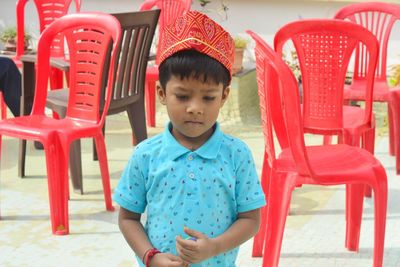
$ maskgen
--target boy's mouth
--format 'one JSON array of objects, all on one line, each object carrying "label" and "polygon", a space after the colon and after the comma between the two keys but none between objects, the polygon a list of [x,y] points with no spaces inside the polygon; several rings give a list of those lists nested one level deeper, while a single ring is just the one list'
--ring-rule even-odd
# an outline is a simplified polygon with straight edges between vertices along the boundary
[{"label": "boy's mouth", "polygon": [[193,120],[188,120],[190,121],[185,121],[186,124],[194,124],[199,125],[204,124],[202,122]]}]

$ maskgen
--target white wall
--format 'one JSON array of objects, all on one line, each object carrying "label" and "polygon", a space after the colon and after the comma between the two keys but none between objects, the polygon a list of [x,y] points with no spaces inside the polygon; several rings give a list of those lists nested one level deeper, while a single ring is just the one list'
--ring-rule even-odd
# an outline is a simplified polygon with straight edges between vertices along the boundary
[{"label": "white wall", "polygon": [[[298,19],[300,17],[304,18],[321,17],[332,17],[336,10],[347,2],[328,2],[311,0],[307,1],[301,0],[295,0],[291,1],[285,0],[224,0],[229,8],[228,13],[228,19],[224,20],[216,13],[219,6],[220,0],[212,0],[212,3],[207,6],[207,9],[212,9],[207,13],[219,22],[228,30],[233,33],[243,32],[247,29],[252,29],[258,32],[263,32],[267,34],[271,34],[276,31],[279,27],[290,21]],[[137,10],[143,1],[137,0],[82,0],[82,11],[101,11],[110,13],[117,12],[127,12]],[[5,24],[10,25],[15,24],[15,6],[16,0],[1,0],[0,17],[0,27]],[[32,0],[28,2],[26,9],[27,22],[35,26],[38,24],[33,2]],[[193,0],[193,9],[201,10],[197,0]]]},{"label": "white wall", "polygon": [[[211,0],[212,2],[207,7],[207,14],[213,18],[234,35],[245,32],[245,30],[250,29],[265,36],[266,40],[270,42],[274,34],[280,27],[289,22],[301,18],[331,18],[339,8],[354,1],[311,0],[224,0],[229,9],[227,13],[227,20],[218,14],[220,0]],[[100,11],[109,13],[126,12],[138,10],[142,0],[82,0],[82,11]],[[15,6],[16,0],[1,0],[0,15],[0,29],[6,25],[15,25]],[[26,21],[27,29],[37,35],[38,22],[33,1],[31,0],[26,7]],[[396,55],[400,55],[400,51],[397,53],[397,42],[400,42],[400,26],[397,25],[392,36],[396,45],[391,44],[392,50]],[[202,10],[197,0],[193,0],[193,9]],[[392,2],[400,2],[399,0],[391,1]],[[72,6],[70,10],[75,10]]]}]

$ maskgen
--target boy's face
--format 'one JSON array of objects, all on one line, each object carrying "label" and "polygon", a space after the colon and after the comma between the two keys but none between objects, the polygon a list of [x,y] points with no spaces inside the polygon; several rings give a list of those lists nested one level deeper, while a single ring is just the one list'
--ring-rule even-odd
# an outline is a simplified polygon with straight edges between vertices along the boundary
[{"label": "boy's face", "polygon": [[187,147],[193,144],[203,143],[212,135],[213,131],[212,127],[216,122],[220,109],[226,100],[229,93],[229,87],[224,89],[222,83],[218,84],[214,83],[204,83],[202,79],[189,78],[181,80],[180,77],[172,76],[164,89],[158,86],[157,91],[161,103],[166,105],[167,111],[173,126],[172,133],[179,143]]}]

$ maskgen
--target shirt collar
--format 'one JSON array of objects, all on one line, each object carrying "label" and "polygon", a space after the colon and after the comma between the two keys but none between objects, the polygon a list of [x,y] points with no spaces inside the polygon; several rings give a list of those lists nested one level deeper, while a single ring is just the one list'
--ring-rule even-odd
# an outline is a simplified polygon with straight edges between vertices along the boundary
[{"label": "shirt collar", "polygon": [[183,155],[189,152],[195,153],[196,154],[203,158],[212,159],[216,158],[220,149],[222,140],[223,134],[220,129],[219,123],[214,124],[214,132],[210,138],[200,147],[194,151],[192,151],[185,147],[180,144],[171,133],[172,125],[170,121],[166,126],[164,132],[163,136],[164,150],[164,157],[171,160],[174,160]]}]

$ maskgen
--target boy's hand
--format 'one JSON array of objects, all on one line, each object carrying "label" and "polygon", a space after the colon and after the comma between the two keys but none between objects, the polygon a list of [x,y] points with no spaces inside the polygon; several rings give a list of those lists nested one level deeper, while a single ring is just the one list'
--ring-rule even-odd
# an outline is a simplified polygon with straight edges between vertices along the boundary
[{"label": "boy's hand", "polygon": [[197,263],[212,257],[216,255],[216,244],[209,238],[205,235],[201,233],[191,229],[184,227],[184,232],[190,236],[196,238],[196,241],[190,240],[186,240],[179,236],[176,239],[176,245],[178,254],[185,262],[192,263]]},{"label": "boy's hand", "polygon": [[152,267],[188,267],[188,264],[184,262],[181,258],[176,256],[172,254],[166,253],[159,253],[155,255],[154,255],[150,262],[149,266]]}]

